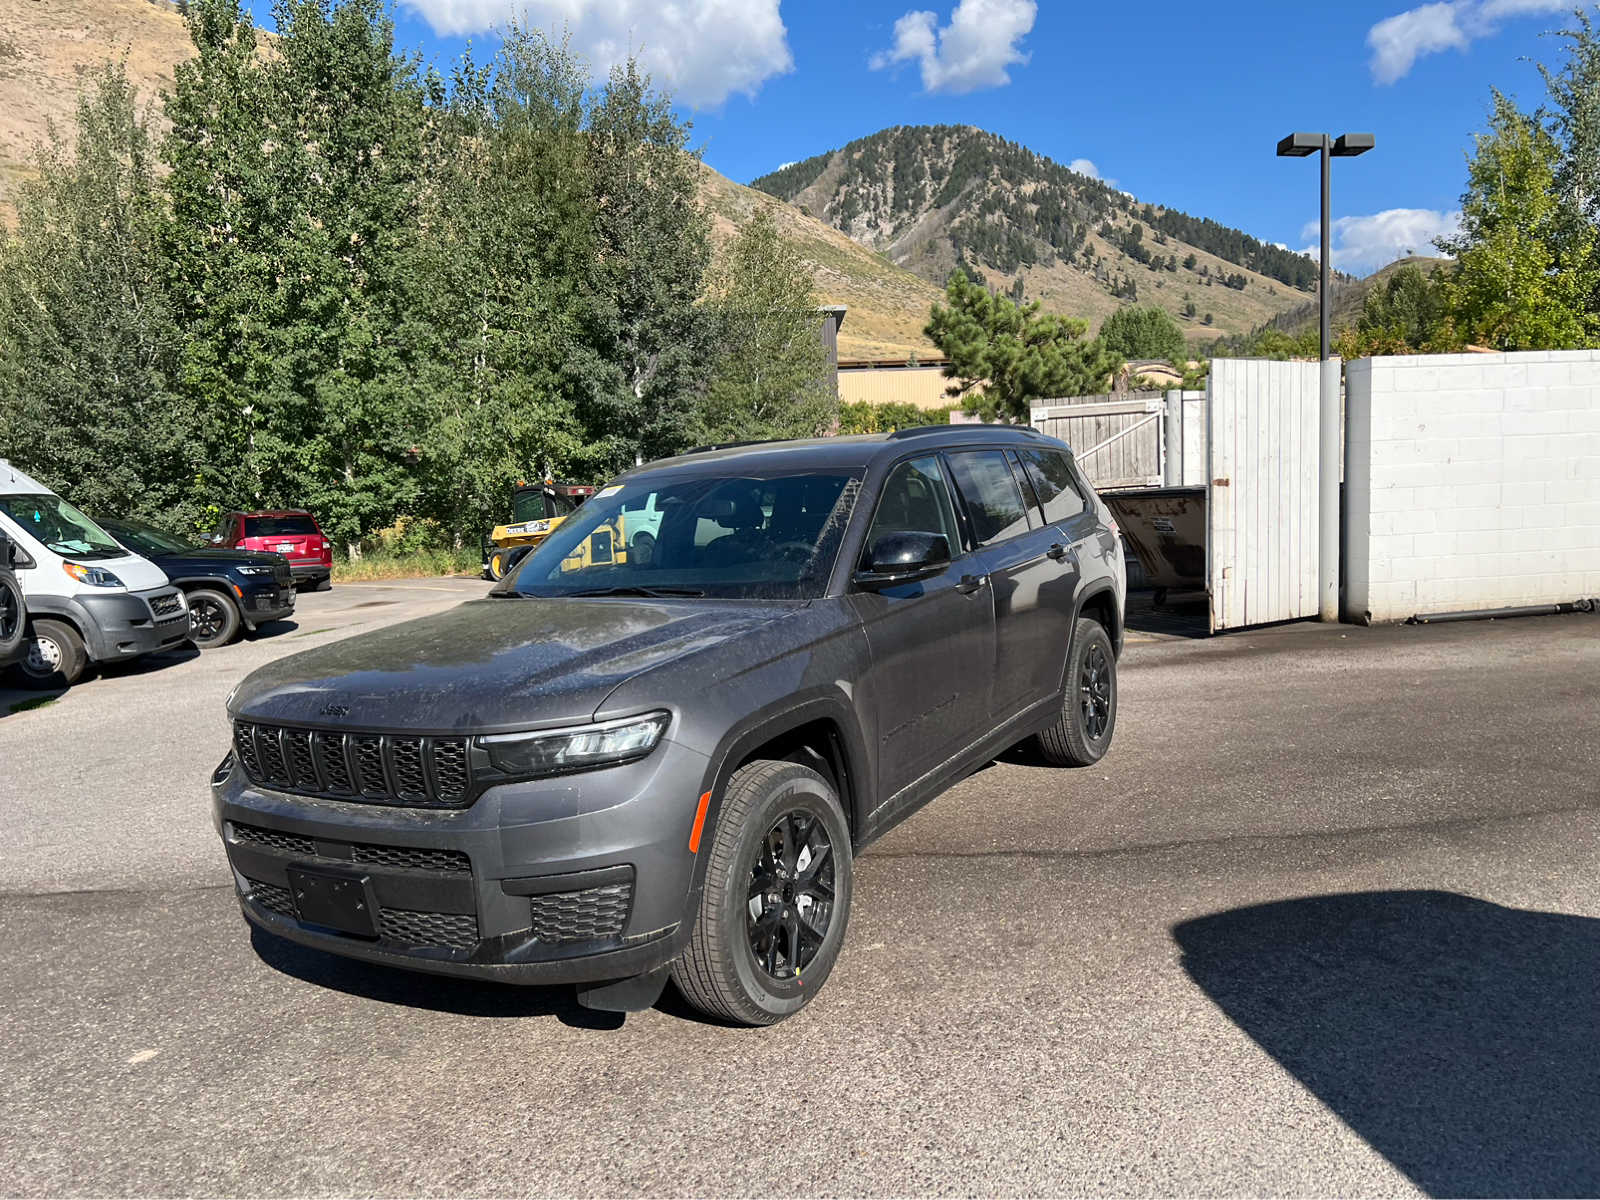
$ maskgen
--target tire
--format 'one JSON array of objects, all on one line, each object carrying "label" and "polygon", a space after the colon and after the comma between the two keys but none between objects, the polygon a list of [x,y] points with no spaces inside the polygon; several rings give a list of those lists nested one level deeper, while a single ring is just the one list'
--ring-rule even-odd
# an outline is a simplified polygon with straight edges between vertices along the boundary
[{"label": "tire", "polygon": [[202,651],[225,646],[237,638],[242,625],[242,617],[232,598],[217,589],[199,588],[187,594],[191,613],[191,642]]},{"label": "tire", "polygon": [[25,638],[26,646],[25,656],[17,663],[17,673],[25,687],[35,690],[50,690],[70,687],[81,679],[88,665],[88,655],[83,640],[72,626],[54,619],[42,618],[33,621]]},{"label": "tire", "polygon": [[331,575],[320,578],[315,584],[313,590],[319,592],[326,592],[332,589]]},{"label": "tire", "polygon": [[3,573],[0,577],[0,665],[9,662],[22,645],[25,636],[26,618],[26,605],[20,586],[12,575]]},{"label": "tire", "polygon": [[[750,1026],[771,1025],[797,1012],[821,989],[838,957],[847,926],[852,888],[852,853],[848,826],[834,788],[814,770],[788,761],[758,760],[739,769],[729,781],[711,842],[702,899],[686,951],[673,966],[672,977],[685,1000],[708,1016]],[[751,896],[758,877],[772,881],[774,889]],[[764,908],[759,920],[751,911],[752,903]],[[832,900],[823,898],[831,881]],[[798,963],[790,961],[798,944]]]},{"label": "tire", "polygon": [[1114,735],[1118,694],[1115,656],[1109,636],[1100,623],[1084,617],[1076,622],[1067,664],[1066,685],[1062,713],[1056,722],[1037,736],[1037,747],[1042,757],[1053,766],[1087,767],[1099,761],[1110,747]]},{"label": "tire", "polygon": [[488,560],[487,574],[490,580],[498,582],[503,579],[507,571],[506,558],[506,551],[502,549],[496,549],[490,553]]}]

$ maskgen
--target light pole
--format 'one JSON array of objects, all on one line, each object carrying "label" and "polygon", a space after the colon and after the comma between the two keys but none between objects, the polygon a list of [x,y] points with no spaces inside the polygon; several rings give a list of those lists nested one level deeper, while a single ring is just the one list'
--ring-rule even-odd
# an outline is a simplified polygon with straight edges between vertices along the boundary
[{"label": "light pole", "polygon": [[1375,147],[1375,137],[1370,133],[1345,133],[1333,139],[1328,133],[1292,132],[1277,143],[1278,157],[1304,157],[1321,152],[1321,195],[1319,293],[1320,357],[1319,454],[1319,617],[1325,621],[1337,621],[1340,523],[1340,366],[1330,355],[1331,330],[1330,279],[1330,182],[1332,157],[1355,157]]}]

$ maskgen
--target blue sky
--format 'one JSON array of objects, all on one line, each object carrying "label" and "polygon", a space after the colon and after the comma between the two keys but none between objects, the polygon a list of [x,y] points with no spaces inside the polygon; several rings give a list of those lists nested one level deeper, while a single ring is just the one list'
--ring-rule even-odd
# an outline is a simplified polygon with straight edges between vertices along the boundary
[{"label": "blue sky", "polygon": [[1335,263],[1356,272],[1374,269],[1408,247],[1426,253],[1432,236],[1453,221],[1472,132],[1483,127],[1492,84],[1533,108],[1544,93],[1530,58],[1556,59],[1560,46],[1540,32],[1561,26],[1573,0],[1347,0],[1321,4],[1065,3],[1060,0],[910,0],[815,3],[769,0],[397,0],[398,41],[442,63],[471,42],[486,52],[495,26],[517,11],[538,27],[569,31],[574,45],[599,71],[632,47],[660,82],[670,85],[710,165],[739,182],[893,124],[966,123],[988,129],[1067,164],[1077,161],[1140,198],[1208,216],[1297,249],[1313,244],[1317,204],[1315,160],[1275,160],[1276,139],[1292,129],[1373,131],[1378,149],[1362,158],[1334,163]]}]

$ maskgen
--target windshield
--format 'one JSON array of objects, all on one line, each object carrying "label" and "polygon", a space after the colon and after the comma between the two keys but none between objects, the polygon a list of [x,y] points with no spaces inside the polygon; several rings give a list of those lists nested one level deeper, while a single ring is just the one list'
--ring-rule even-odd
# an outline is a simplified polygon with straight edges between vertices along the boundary
[{"label": "windshield", "polygon": [[310,515],[295,516],[247,517],[244,522],[246,537],[301,536],[318,534],[318,530]]},{"label": "windshield", "polygon": [[124,557],[127,552],[91,520],[68,503],[55,495],[41,494],[0,495],[0,508],[27,533],[53,553],[66,557],[85,560]]},{"label": "windshield", "polygon": [[555,493],[547,493],[541,488],[527,488],[516,491],[513,496],[513,522],[520,522],[557,517],[571,512],[575,506],[573,502]]},{"label": "windshield", "polygon": [[141,555],[152,556],[187,552],[188,545],[148,525],[119,521],[108,521],[103,523],[103,527],[125,546]]},{"label": "windshield", "polygon": [[859,489],[859,474],[841,471],[633,482],[605,488],[583,504],[495,590],[495,594],[549,597],[584,595],[705,596],[742,599],[808,599],[823,594]]}]

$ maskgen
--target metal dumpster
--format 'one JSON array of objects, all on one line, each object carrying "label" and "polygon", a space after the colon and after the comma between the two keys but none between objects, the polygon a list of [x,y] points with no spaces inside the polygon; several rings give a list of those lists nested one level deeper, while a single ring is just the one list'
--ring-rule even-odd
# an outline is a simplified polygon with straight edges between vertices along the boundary
[{"label": "metal dumpster", "polygon": [[1148,583],[1154,588],[1154,603],[1163,603],[1168,591],[1207,589],[1206,542],[1206,489],[1202,486],[1106,490],[1099,493],[1119,524],[1123,536],[1143,566]]}]

